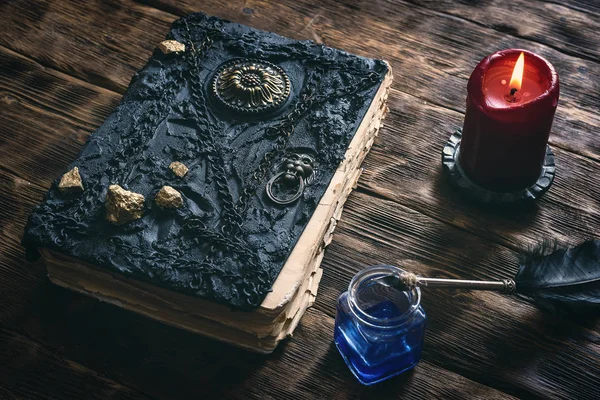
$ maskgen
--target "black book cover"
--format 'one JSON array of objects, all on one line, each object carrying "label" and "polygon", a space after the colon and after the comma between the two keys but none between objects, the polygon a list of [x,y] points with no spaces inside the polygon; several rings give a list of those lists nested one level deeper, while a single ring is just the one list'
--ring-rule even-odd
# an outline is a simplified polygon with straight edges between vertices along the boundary
[{"label": "black book cover", "polygon": [[[59,190],[57,178],[42,204],[35,208],[26,227],[24,242],[32,254],[41,247],[58,251],[117,273],[173,290],[245,309],[255,308],[264,299],[328,186],[388,69],[384,62],[356,56],[307,41],[297,41],[197,13],[175,21],[167,38],[185,45],[185,51],[162,51],[157,48],[146,66],[134,76],[120,104],[98,130],[94,132],[76,160],[64,172],[77,167],[85,190],[67,192]],[[118,223],[107,221],[107,194],[112,184],[144,196],[140,218]],[[155,199],[163,186],[169,186],[181,196],[181,204],[171,207]],[[169,167],[174,161],[184,164],[189,171],[181,178]]]}]

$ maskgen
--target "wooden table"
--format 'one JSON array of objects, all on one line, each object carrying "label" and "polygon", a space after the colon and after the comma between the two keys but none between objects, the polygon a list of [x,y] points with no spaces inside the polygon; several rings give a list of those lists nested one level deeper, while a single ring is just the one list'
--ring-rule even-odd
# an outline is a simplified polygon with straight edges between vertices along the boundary
[{"label": "wooden table", "polygon": [[[476,279],[509,277],[516,272],[519,248],[550,238],[573,243],[600,233],[600,39],[600,5],[594,0],[536,1],[532,0],[496,1],[275,0],[255,0],[47,1],[9,0],[0,5],[0,297],[0,398],[344,398],[348,397],[449,398],[600,398],[600,323],[581,323],[542,312],[526,301],[493,293],[427,290],[422,301],[430,320],[422,363],[412,372],[375,387],[361,387],[347,369],[332,342],[336,298],[354,274],[365,266],[378,263],[403,265],[428,276]],[[390,60],[395,72],[387,122],[365,163],[365,170],[357,190],[352,194],[324,261],[325,271],[315,306],[306,313],[294,337],[268,357],[252,354],[167,326],[50,285],[41,262],[27,262],[19,242],[28,213],[119,101],[134,73],[143,65],[174,19],[191,11],[201,11],[294,38],[310,39],[354,53]],[[549,59],[560,73],[561,97],[550,140],[559,167],[554,187],[535,205],[523,211],[490,212],[469,205],[453,192],[441,174],[440,151],[452,130],[462,125],[468,76],[479,60],[498,49],[524,47]]]}]

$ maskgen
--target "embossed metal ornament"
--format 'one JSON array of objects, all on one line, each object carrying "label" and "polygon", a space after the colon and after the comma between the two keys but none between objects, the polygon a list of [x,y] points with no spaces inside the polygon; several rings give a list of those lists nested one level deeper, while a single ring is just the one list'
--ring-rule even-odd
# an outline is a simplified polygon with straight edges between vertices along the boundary
[{"label": "embossed metal ornament", "polygon": [[221,66],[217,71],[212,82],[212,93],[226,107],[237,112],[252,114],[273,110],[283,105],[290,95],[290,80],[284,70],[276,65],[266,61],[251,59],[234,59]]},{"label": "embossed metal ornament", "polygon": [[[311,156],[304,154],[293,153],[286,158],[282,164],[283,170],[270,179],[266,186],[266,191],[269,198],[275,203],[281,205],[287,205],[291,204],[300,198],[306,185],[311,184],[314,180],[314,161]],[[297,185],[297,189],[291,197],[283,198],[277,196],[273,191],[273,185],[280,180],[285,186],[292,187]]]}]

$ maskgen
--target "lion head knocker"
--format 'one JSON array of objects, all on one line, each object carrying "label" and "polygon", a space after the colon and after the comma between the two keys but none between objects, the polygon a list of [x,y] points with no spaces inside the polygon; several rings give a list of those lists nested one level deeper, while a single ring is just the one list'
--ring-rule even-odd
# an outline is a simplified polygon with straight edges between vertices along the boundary
[{"label": "lion head knocker", "polygon": [[[275,203],[281,205],[287,205],[292,203],[300,198],[304,190],[305,186],[311,184],[314,180],[314,160],[310,155],[304,154],[292,153],[286,157],[281,165],[283,169],[269,180],[266,186],[266,191],[269,198]],[[278,182],[288,187],[298,187],[291,197],[282,198],[273,193],[273,185]]]}]

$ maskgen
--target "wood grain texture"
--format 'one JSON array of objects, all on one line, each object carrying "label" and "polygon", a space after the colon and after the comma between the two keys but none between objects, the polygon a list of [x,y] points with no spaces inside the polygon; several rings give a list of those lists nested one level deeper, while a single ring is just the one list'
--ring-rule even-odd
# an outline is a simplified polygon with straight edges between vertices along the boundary
[{"label": "wood grain texture", "polygon": [[[0,356],[3,361],[0,365],[0,380],[4,387],[0,388],[0,396],[4,399],[54,399],[59,400],[67,398],[94,399],[147,399],[148,397],[106,378],[91,370],[51,352],[28,338],[5,330],[0,327]],[[47,391],[48,386],[52,388],[52,392]]]},{"label": "wood grain texture", "polygon": [[[435,277],[500,278],[516,273],[516,249],[546,237],[574,241],[600,233],[600,190],[597,184],[600,165],[599,115],[600,89],[597,31],[600,27],[598,2],[581,0],[560,2],[516,1],[410,2],[404,1],[262,1],[97,1],[82,2],[14,1],[1,4],[0,51],[0,357],[15,360],[0,369],[0,398],[80,398],[84,388],[101,397],[216,398],[509,398],[597,398],[600,385],[600,326],[596,323],[585,324],[550,316],[521,299],[474,292],[426,292],[423,301],[430,319],[423,362],[414,372],[371,389],[357,385],[331,343],[335,301],[354,273],[368,264],[395,263]],[[387,121],[367,160],[357,193],[351,196],[324,262],[325,271],[315,308],[307,313],[293,339],[266,359],[147,320],[50,285],[41,264],[28,262],[19,243],[26,217],[53,181],[75,157],[87,137],[118,102],[134,72],[143,65],[176,16],[192,11],[204,12],[299,39],[308,38],[355,53],[388,59],[396,72]],[[469,205],[455,194],[441,176],[440,151],[451,131],[462,124],[466,81],[475,64],[487,54],[506,47],[525,47],[548,58],[559,70],[562,94],[551,138],[559,168],[555,184],[542,200],[529,209],[494,212]]]},{"label": "wood grain texture", "polygon": [[[311,39],[358,54],[388,59],[395,71],[413,71],[396,79],[395,88],[425,101],[464,112],[466,81],[478,61],[496,50],[513,47],[524,47],[549,59],[555,66],[561,76],[561,99],[550,142],[600,161],[600,146],[593,132],[600,122],[596,107],[600,101],[600,63],[568,55],[545,45],[482,26],[476,23],[402,2],[358,1],[349,6],[334,0],[321,1],[317,5],[309,0],[276,3],[264,0],[222,2],[218,0],[198,2],[188,0],[173,2],[150,2],[180,15],[200,10],[207,13],[298,39]],[[163,39],[175,15],[128,1],[44,2],[44,7],[31,8],[26,0],[5,3],[0,11],[9,16],[4,23],[5,32],[0,36],[0,44],[33,58],[43,64],[122,93],[135,71],[144,65],[156,43]],[[560,40],[548,32],[549,40]],[[102,9],[103,17],[94,17]],[[25,25],[33,27],[24,32]]]},{"label": "wood grain texture", "polygon": [[[29,59],[9,50],[0,48],[0,102],[2,109],[0,116],[0,157],[2,167],[11,171],[18,171],[20,175],[29,181],[49,188],[51,182],[60,175],[80,150],[91,132],[99,126],[110,112],[118,103],[120,96],[115,93],[84,82],[44,67]],[[27,153],[27,157],[15,156]]]},{"label": "wood grain texture", "polygon": [[[489,293],[432,291],[424,296],[424,304],[430,319],[424,358],[436,368],[455,371],[469,379],[522,396],[593,398],[595,387],[600,384],[600,369],[597,362],[600,358],[598,327],[567,328],[570,321],[551,318],[526,302]],[[124,360],[139,360],[149,356],[146,362],[159,363],[159,369],[177,361],[170,354],[182,355],[187,347],[196,347],[206,357],[185,363],[171,371],[180,378],[173,385],[189,387],[191,380],[207,374],[202,363],[221,366],[240,356],[240,352],[218,343],[218,354],[228,355],[216,364],[211,361],[217,353],[207,350],[216,345],[209,340],[199,338],[57,288],[46,282],[44,268],[39,264],[24,266],[28,274],[15,276],[10,268],[2,281],[11,285],[1,291],[14,300],[0,308],[0,322],[46,343],[50,347],[92,368],[108,365],[107,376],[150,393],[167,395],[176,387],[149,385],[144,378],[159,372],[152,367],[132,371]],[[343,290],[354,273],[368,264],[389,263],[408,266],[411,270],[428,276],[478,278],[511,276],[516,270],[516,254],[505,247],[484,240],[391,202],[359,194],[352,196],[348,206],[352,211],[339,223],[337,236],[324,261],[325,273],[316,305],[330,320],[334,317],[336,296]],[[0,266],[7,267],[24,256],[18,243],[23,215],[3,209],[3,218],[13,227],[5,235],[10,245],[1,254],[14,254],[10,259],[0,258]],[[305,337],[307,347],[331,344],[331,331]],[[11,194],[9,198],[0,198],[3,204],[12,204],[23,190],[18,186],[12,192],[9,183],[2,185],[2,193]],[[42,193],[43,189],[30,186],[25,216]],[[217,372],[209,374],[208,379],[216,379],[227,371],[219,368]],[[320,379],[323,368],[315,370],[310,379]],[[296,391],[297,396],[306,397],[312,392]],[[173,341],[175,348],[165,347],[164,341]],[[198,394],[193,386],[186,395]],[[279,353],[298,341],[297,337]],[[443,380],[437,390],[441,390],[447,384]],[[12,178],[4,173],[3,183]],[[77,338],[75,344],[64,339]],[[302,327],[310,323],[304,317]],[[141,351],[140,338],[145,343]]]},{"label": "wood grain texture", "polygon": [[562,4],[552,3],[546,3],[542,1],[519,2],[517,7],[509,2],[503,1],[485,1],[474,4],[444,0],[409,0],[412,4],[467,20],[503,33],[541,43],[567,54],[597,62],[600,58],[600,42],[594,39],[597,27],[600,22],[598,15],[575,8],[569,7],[568,2]]},{"label": "wood grain texture", "polygon": [[0,12],[7,17],[2,24],[2,34],[0,44],[35,59],[41,64],[78,77],[95,84],[123,93],[134,73],[144,65],[158,42],[164,39],[168,27],[173,20],[172,16],[151,8],[137,6],[128,2],[122,3],[117,0],[109,1],[38,1],[34,4],[28,1],[2,2]]}]

